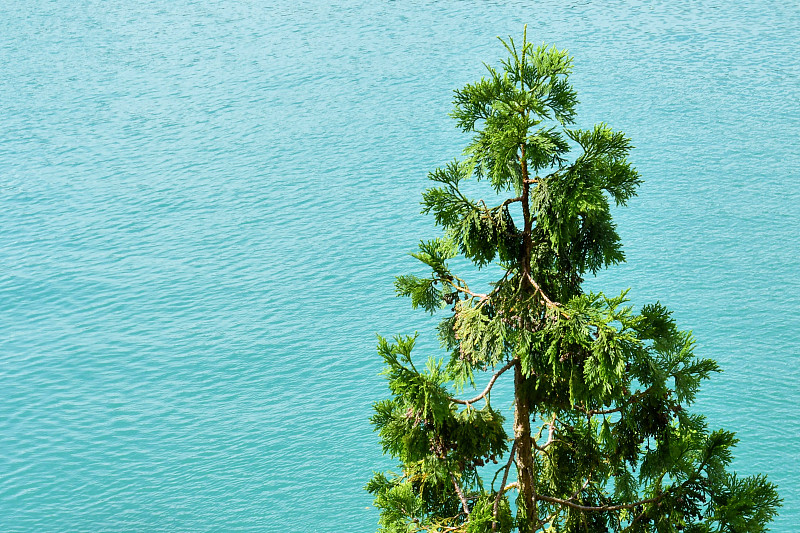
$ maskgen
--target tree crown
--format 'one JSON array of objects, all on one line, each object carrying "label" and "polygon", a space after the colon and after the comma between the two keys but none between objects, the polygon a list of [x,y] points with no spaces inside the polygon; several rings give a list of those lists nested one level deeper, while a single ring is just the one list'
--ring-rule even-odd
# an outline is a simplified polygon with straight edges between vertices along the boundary
[{"label": "tree crown", "polygon": [[[710,431],[703,417],[689,412],[701,382],[720,370],[715,361],[695,356],[693,334],[678,328],[669,310],[658,302],[634,311],[625,292],[614,297],[582,290],[585,275],[625,260],[611,212],[611,202],[622,207],[635,193],[642,180],[627,158],[632,146],[628,137],[603,123],[586,130],[573,128],[578,95],[568,80],[573,61],[565,50],[529,44],[524,33],[521,44],[501,40],[509,56],[496,68],[487,65],[488,76],[455,92],[452,116],[460,129],[474,135],[463,156],[428,174],[434,186],[423,193],[422,213],[431,214],[444,235],[421,243],[413,256],[430,269],[428,277],[398,276],[395,291],[431,314],[449,306],[437,330],[448,361],[429,358],[425,369],[417,370],[412,355],[416,337],[378,339],[392,398],[375,403],[373,421],[385,452],[400,460],[400,473],[377,473],[367,486],[381,512],[381,531],[504,531],[763,532],[781,504],[774,486],[762,476],[740,478],[728,471],[736,436],[724,430]],[[480,267],[496,263],[504,274],[482,294],[451,270],[449,260],[461,255]],[[491,389],[512,368],[514,376],[514,434],[507,434],[504,416],[491,405]],[[490,184],[495,195],[512,194],[494,206],[466,195],[461,184],[472,177]],[[455,397],[485,372],[492,372],[485,387],[470,400]],[[483,479],[487,463],[501,464],[489,484]]]}]

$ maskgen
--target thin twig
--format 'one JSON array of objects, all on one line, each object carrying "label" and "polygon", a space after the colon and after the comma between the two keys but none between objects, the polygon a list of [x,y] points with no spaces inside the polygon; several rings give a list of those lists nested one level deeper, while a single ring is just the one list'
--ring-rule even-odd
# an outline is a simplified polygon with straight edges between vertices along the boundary
[{"label": "thin twig", "polygon": [[[555,436],[555,422],[557,418],[555,414],[553,414],[553,418],[551,422],[547,424],[548,428],[548,437],[546,442],[542,446],[538,445],[535,441],[532,443],[535,449],[539,451],[545,452],[546,450],[552,443],[558,440],[554,438]],[[537,435],[537,440],[541,437],[541,433],[544,427],[544,424],[540,429]]]},{"label": "thin twig", "polygon": [[461,489],[458,484],[456,479],[453,473],[451,471],[450,476],[453,483],[456,491],[461,501],[463,508],[464,512],[469,520],[470,513],[467,501]]},{"label": "thin twig", "polygon": [[584,412],[588,418],[597,415],[606,415],[622,411],[626,407],[638,401],[649,393],[653,389],[652,385],[643,391],[638,392],[630,397],[628,400],[621,405],[615,408],[602,410],[597,409],[591,410],[587,410],[582,407],[578,407],[578,409]]},{"label": "thin twig", "polygon": [[548,438],[546,442],[543,447],[544,448],[545,448],[550,445],[553,441],[555,432],[555,419],[556,417],[554,413],[553,418],[549,425],[548,435]]},{"label": "thin twig", "polygon": [[574,492],[572,496],[571,495],[570,500],[574,499],[579,496],[582,491],[586,489],[586,488],[589,484],[591,479],[591,475],[589,475],[586,480],[583,484],[581,488]]},{"label": "thin twig", "polygon": [[520,196],[518,197],[517,197],[505,200],[499,207],[501,209],[509,204],[522,201],[522,197]]},{"label": "thin twig", "polygon": [[558,513],[558,511],[556,511],[547,517],[547,518],[540,520],[536,530],[542,529],[545,524],[551,523]]},{"label": "thin twig", "polygon": [[493,375],[483,392],[477,396],[469,400],[462,400],[455,398],[450,398],[450,401],[458,404],[470,406],[472,404],[484,398],[490,391],[498,377],[508,370],[516,363],[517,359],[513,359]]},{"label": "thin twig", "polygon": [[[690,476],[681,484],[677,487],[673,486],[664,491],[655,498],[653,498],[656,502],[664,497],[668,494],[678,491],[686,487],[691,482],[697,478],[708,463],[711,457],[709,456],[702,461],[694,473]],[[623,533],[630,530],[630,529],[634,524],[645,516],[649,509],[643,509],[641,513],[634,518],[631,522],[622,532]],[[659,479],[659,483],[660,483],[666,473],[663,473]],[[682,456],[688,448],[680,455]]]},{"label": "thin twig", "polygon": [[479,298],[482,300],[488,297],[488,294],[477,293],[470,291],[467,287],[462,287],[452,281],[442,278],[442,281],[446,282],[458,291],[469,295],[473,297]]},{"label": "thin twig", "polygon": [[560,306],[560,304],[552,301],[547,296],[541,288],[528,272],[523,273],[527,279],[541,296],[548,306],[555,308]]},{"label": "thin twig", "polygon": [[[453,279],[439,278],[439,281],[446,283],[453,287],[456,290],[460,292],[479,299],[478,306],[479,306],[486,302],[494,293],[498,292],[501,287],[498,281],[498,285],[493,290],[486,294],[473,292],[466,287],[465,281],[460,278],[453,276],[455,280],[462,284],[461,286],[451,280]],[[500,281],[506,278],[510,272],[509,269]]]},{"label": "thin twig", "polygon": [[512,482],[505,486],[503,490],[502,491],[503,493],[514,488],[519,489],[519,483],[517,482]]},{"label": "thin twig", "polygon": [[514,456],[516,449],[516,439],[512,445],[509,456],[509,459],[505,467],[504,475],[498,492],[497,493],[493,506],[493,510],[492,533],[496,531],[500,499],[506,488],[506,484],[511,465],[512,465]]},{"label": "thin twig", "polygon": [[663,493],[657,497],[647,499],[628,504],[605,506],[586,506],[567,500],[539,494],[536,499],[548,502],[567,506],[579,510],[587,512],[599,512],[614,511],[634,508],[638,506],[659,501],[667,493]]}]

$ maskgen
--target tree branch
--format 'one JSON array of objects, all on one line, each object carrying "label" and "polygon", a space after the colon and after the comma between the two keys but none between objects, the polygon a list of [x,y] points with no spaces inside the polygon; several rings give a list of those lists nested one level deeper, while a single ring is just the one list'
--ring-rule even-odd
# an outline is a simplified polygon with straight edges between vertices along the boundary
[{"label": "tree branch", "polygon": [[517,197],[505,200],[499,207],[501,209],[506,206],[512,203],[519,202],[520,202],[524,199],[520,196],[518,197]]},{"label": "tree branch", "polygon": [[[553,414],[553,418],[551,422],[547,424],[548,428],[548,436],[547,440],[543,445],[539,446],[534,439],[532,443],[534,447],[537,451],[545,452],[548,447],[555,441],[555,422],[557,418],[555,414]],[[541,426],[537,435],[537,440],[541,437],[541,433],[545,425]]]},{"label": "tree branch", "polygon": [[[606,512],[630,509],[647,504],[657,503],[669,494],[681,490],[697,477],[706,465],[708,461],[708,457],[701,462],[693,475],[686,479],[682,484],[668,488],[656,496],[628,504],[611,505],[603,506],[586,506],[571,501],[590,483],[588,478],[583,487],[568,500],[539,494],[536,499],[552,503],[562,505],[586,512]],[[630,527],[646,515],[648,510],[645,509],[635,517],[628,527],[622,531],[628,531]],[[506,489],[511,488],[510,484]]]},{"label": "tree branch", "polygon": [[[656,499],[656,501],[661,499],[668,494],[684,488],[696,478],[697,478],[708,463],[711,457],[706,456],[693,474],[677,487],[673,486],[661,493]],[[643,511],[633,519],[629,525],[623,530],[623,533],[629,530],[634,524],[645,516],[648,510],[649,509],[643,509]],[[659,484],[663,477],[666,473],[666,472],[661,475],[659,479]],[[686,449],[681,455],[687,451]]]},{"label": "tree branch", "polygon": [[[474,298],[487,298],[489,294],[482,294],[478,292],[473,292],[467,288],[466,282],[462,279],[449,273],[448,277],[439,277],[438,280],[449,285],[459,292],[463,292],[464,294],[468,294]],[[455,280],[459,283],[456,283],[452,280]],[[460,283],[461,285],[457,284]]]},{"label": "tree branch", "polygon": [[[452,279],[442,278],[438,278],[438,280],[451,286],[456,290],[460,292],[468,295],[474,298],[479,298],[478,306],[486,301],[496,292],[500,289],[500,284],[497,285],[493,290],[486,294],[473,292],[466,287],[466,283],[461,279],[453,275],[453,279],[465,286],[461,286],[453,282]],[[500,281],[502,281],[510,273],[509,269]]]},{"label": "tree branch", "polygon": [[492,533],[496,531],[499,506],[499,502],[506,488],[506,484],[511,465],[512,465],[514,456],[516,449],[516,440],[515,440],[510,451],[509,460],[504,468],[505,470],[504,475],[493,505],[493,510]]},{"label": "tree branch", "polygon": [[480,298],[481,300],[485,299],[490,295],[479,293],[475,293],[471,291],[465,287],[462,287],[450,280],[444,278],[440,278],[440,280],[449,284],[456,290],[465,294],[467,294],[473,297]]},{"label": "tree branch", "polygon": [[640,505],[657,502],[665,496],[667,492],[665,492],[656,497],[627,504],[604,506],[587,506],[576,503],[569,500],[562,499],[549,496],[537,495],[537,499],[548,502],[562,505],[586,512],[599,512],[614,511],[634,508]]},{"label": "tree branch", "polygon": [[464,512],[469,520],[470,514],[469,508],[468,503],[461,489],[458,484],[456,479],[453,473],[451,471],[450,476],[463,507]]},{"label": "tree branch", "polygon": [[427,532],[432,533],[437,533],[448,532],[450,531],[455,532],[462,528],[462,525],[450,526],[443,525],[447,522],[445,521],[438,524],[435,523],[429,526],[421,524],[416,521],[417,527],[418,527]]},{"label": "tree branch", "polygon": [[519,483],[517,482],[512,482],[505,486],[502,492],[505,492],[514,488],[519,489]]},{"label": "tree branch", "polygon": [[540,295],[548,306],[554,308],[560,307],[560,304],[549,299],[541,288],[532,277],[529,272],[524,272],[524,274],[527,279],[532,285],[534,288]]},{"label": "tree branch", "polygon": [[523,142],[520,147],[520,155],[519,159],[522,176],[522,190],[521,199],[523,211],[523,220],[524,224],[523,231],[523,251],[521,261],[522,273],[530,278],[530,266],[532,250],[531,238],[533,221],[530,215],[529,196],[529,189],[527,161],[525,153],[526,144]]},{"label": "tree branch", "polygon": [[[536,530],[534,531],[538,531],[543,528],[544,525],[550,523],[555,518],[558,513],[558,511],[556,511],[544,519],[540,520]],[[551,531],[549,527],[547,531]]]},{"label": "tree branch", "polygon": [[589,417],[597,415],[606,415],[622,411],[626,407],[638,401],[649,393],[653,389],[652,385],[643,391],[638,392],[630,397],[627,401],[615,408],[602,410],[597,409],[591,410],[587,410],[583,407],[577,407]]},{"label": "tree branch", "polygon": [[[688,478],[680,485],[671,487],[654,497],[627,504],[604,506],[585,506],[568,500],[547,496],[538,495],[538,499],[552,503],[563,505],[587,512],[594,512],[615,511],[634,508],[646,504],[657,503],[669,494],[683,488],[696,478],[708,462],[708,457],[701,463],[693,475]],[[634,519],[631,525],[646,514],[646,509]]]},{"label": "tree branch", "polygon": [[493,375],[483,392],[477,396],[469,400],[462,400],[455,398],[450,398],[450,401],[458,404],[470,406],[472,404],[484,398],[490,391],[498,377],[508,370],[516,363],[517,359],[513,359]]}]

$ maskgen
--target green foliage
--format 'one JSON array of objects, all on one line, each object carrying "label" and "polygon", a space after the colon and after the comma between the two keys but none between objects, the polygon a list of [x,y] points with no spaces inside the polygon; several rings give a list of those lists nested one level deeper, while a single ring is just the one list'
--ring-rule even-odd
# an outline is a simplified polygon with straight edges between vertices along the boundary
[{"label": "green foliage", "polygon": [[[764,532],[781,504],[775,487],[762,475],[740,478],[729,470],[737,440],[732,432],[710,429],[702,416],[689,412],[702,382],[720,370],[716,362],[696,355],[694,335],[678,328],[669,310],[658,301],[634,311],[625,292],[614,297],[582,290],[583,275],[625,261],[620,240],[611,215],[611,204],[625,206],[642,182],[627,158],[632,147],[630,139],[603,123],[588,129],[567,128],[575,119],[576,93],[569,82],[572,61],[567,52],[544,46],[533,47],[524,35],[521,47],[511,39],[502,42],[510,56],[496,68],[487,65],[488,76],[455,92],[453,116],[459,128],[474,135],[462,161],[455,160],[428,174],[434,186],[423,194],[422,208],[444,232],[441,238],[421,242],[415,256],[431,274],[398,276],[395,285],[397,295],[410,297],[411,305],[442,316],[437,335],[449,358],[430,358],[420,371],[414,364],[415,337],[378,338],[391,397],[375,403],[372,419],[384,452],[399,461],[399,473],[376,473],[367,486],[381,512],[380,531],[503,532]],[[460,254],[479,268],[494,264],[505,273],[484,294],[473,290],[447,263]],[[514,373],[514,432],[507,434],[502,414],[492,406],[491,387]],[[460,187],[471,177],[488,181],[494,192],[514,194],[495,206],[465,196]],[[457,398],[467,387],[474,390],[472,399]],[[522,215],[512,216],[511,206],[520,203]]]},{"label": "green foliage", "polygon": [[396,295],[401,296],[407,296],[411,297],[413,308],[421,307],[431,313],[441,308],[443,304],[453,293],[445,293],[441,287],[441,280],[445,279],[452,281],[446,261],[456,255],[456,251],[452,241],[441,239],[435,239],[426,242],[421,241],[419,245],[419,252],[410,254],[417,259],[432,269],[432,276],[428,278],[421,278],[412,275],[398,276],[395,283]]},{"label": "green foliage", "polygon": [[519,254],[520,236],[506,205],[501,205],[490,209],[481,202],[477,203],[466,198],[458,189],[459,183],[470,176],[470,167],[464,163],[453,162],[442,168],[435,171],[429,175],[430,180],[444,184],[444,186],[431,188],[423,193],[423,214],[433,213],[436,223],[448,231],[448,243],[457,243],[458,251],[480,266],[490,263],[498,255],[502,261],[512,260]]},{"label": "green foliage", "polygon": [[713,496],[715,511],[715,520],[719,522],[719,530],[728,533],[744,531],[753,532],[767,531],[766,525],[776,516],[776,508],[780,503],[775,486],[767,481],[763,474],[739,479],[733,474],[727,476],[722,483],[722,489]]}]

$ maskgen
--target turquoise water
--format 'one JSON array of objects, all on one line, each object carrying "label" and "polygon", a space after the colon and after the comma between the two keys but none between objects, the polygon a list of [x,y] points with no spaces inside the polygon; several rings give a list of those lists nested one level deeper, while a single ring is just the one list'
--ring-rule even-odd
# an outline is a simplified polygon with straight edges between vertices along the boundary
[{"label": "turquoise water", "polygon": [[738,431],[737,467],[742,473],[766,472],[779,485],[786,504],[773,530],[790,533],[800,524],[800,369],[800,245],[800,57],[800,7],[791,2],[695,2],[680,8],[673,2],[349,2],[333,7],[319,1],[4,1],[0,25],[0,531],[374,531],[378,514],[361,488],[374,469],[389,468],[368,423],[371,402],[386,395],[373,335],[421,331],[421,354],[436,352],[429,319],[393,297],[392,276],[417,268],[405,253],[434,231],[430,220],[417,214],[427,171],[457,155],[465,141],[447,117],[453,89],[482,75],[481,63],[501,57],[496,35],[518,34],[527,22],[529,38],[569,48],[577,59],[573,80],[581,99],[579,123],[585,126],[604,120],[631,135],[637,147],[632,157],[646,181],[632,207],[616,213],[630,263],[605,273],[591,285],[611,292],[631,285],[635,303],[661,299],[699,339],[699,353],[718,359],[726,371],[707,384],[698,406],[714,425]]}]

